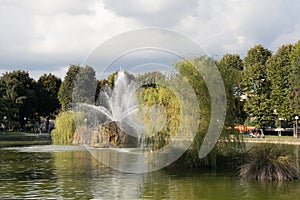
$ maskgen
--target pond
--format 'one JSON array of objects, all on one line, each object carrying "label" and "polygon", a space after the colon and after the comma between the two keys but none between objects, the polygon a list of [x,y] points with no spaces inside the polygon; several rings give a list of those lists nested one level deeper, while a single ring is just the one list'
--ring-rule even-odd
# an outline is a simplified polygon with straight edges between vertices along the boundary
[{"label": "pond", "polygon": [[91,156],[89,152],[83,149],[77,148],[69,148],[57,150],[51,145],[26,147],[10,148],[4,148],[0,149],[0,199],[225,199],[296,199],[300,196],[300,181],[285,183],[260,183],[252,181],[242,181],[234,172],[225,172],[184,169],[166,169],[144,174],[134,174],[119,172],[105,166]]}]

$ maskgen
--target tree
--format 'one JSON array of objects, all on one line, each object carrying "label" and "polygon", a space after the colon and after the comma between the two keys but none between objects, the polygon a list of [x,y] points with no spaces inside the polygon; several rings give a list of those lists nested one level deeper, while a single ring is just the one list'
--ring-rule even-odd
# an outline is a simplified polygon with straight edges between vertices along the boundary
[{"label": "tree", "polygon": [[259,128],[262,128],[270,124],[272,121],[273,110],[271,109],[270,102],[270,83],[267,78],[266,63],[269,58],[272,54],[269,50],[265,48],[261,45],[256,45],[249,50],[247,55],[244,60],[246,69],[243,74],[242,85],[243,89],[243,93],[247,96],[247,98],[244,109],[248,115],[249,119],[252,123],[254,125]]},{"label": "tree", "polygon": [[[1,81],[2,77],[0,79],[0,116],[3,117],[6,115],[5,112],[5,102],[3,96],[4,98],[5,92],[5,86],[3,81]],[[0,120],[2,120],[1,118]]]},{"label": "tree", "polygon": [[261,45],[255,45],[255,46],[248,50],[247,55],[244,59],[244,61],[246,69],[256,64],[265,65],[265,64],[269,58],[272,54],[273,53],[269,50],[265,48]]},{"label": "tree", "polygon": [[24,126],[26,122],[24,121],[29,119],[33,120],[35,118],[35,114],[37,105],[37,101],[35,91],[36,82],[31,78],[29,76],[28,72],[17,70],[19,71],[7,72],[1,77],[0,81],[2,97],[2,103],[4,104],[3,111],[7,117],[11,124],[14,124],[18,126]]},{"label": "tree", "polygon": [[39,101],[38,102],[38,111],[39,115],[44,117],[49,116],[53,114],[56,114],[60,107],[60,104],[58,98],[58,92],[61,85],[61,79],[50,73],[51,74],[45,74],[40,77],[37,83],[38,84],[37,89],[37,93]]},{"label": "tree", "polygon": [[278,49],[277,53],[271,56],[266,65],[267,79],[270,83],[270,88],[271,92],[270,97],[270,104],[277,115],[277,121],[281,118],[291,120],[292,115],[291,102],[291,95],[290,83],[289,79],[291,72],[291,61],[290,56],[293,46],[291,45],[283,45]]},{"label": "tree", "polygon": [[242,123],[245,119],[245,114],[243,111],[243,105],[240,101],[241,89],[240,85],[241,81],[241,76],[243,68],[243,62],[238,54],[227,54],[222,57],[222,58],[217,64],[218,68],[221,73],[225,86],[227,102],[226,119],[225,125],[228,127],[234,128],[235,125],[238,124]]},{"label": "tree", "polygon": [[73,101],[74,102],[87,103],[91,104],[95,104],[96,98],[99,95],[95,94],[97,93],[97,85],[98,83],[96,79],[96,74],[93,68],[89,66],[85,66],[87,67],[80,67],[80,68],[74,81],[73,96],[72,95]]},{"label": "tree", "polygon": [[69,68],[64,80],[61,85],[59,89],[58,96],[59,101],[61,105],[62,110],[65,111],[71,108],[72,98],[74,84],[76,76],[80,69],[80,66],[76,65],[71,65]]},{"label": "tree", "polygon": [[37,106],[37,111],[39,115],[39,118],[42,117],[46,119],[46,130],[48,130],[50,117],[55,115],[58,114],[58,110],[60,109],[60,104],[58,98],[58,93],[61,83],[61,79],[58,78],[50,73],[49,75],[45,74],[40,77],[37,83],[36,90],[35,88],[38,99]]},{"label": "tree", "polygon": [[291,106],[294,112],[292,113],[295,115],[299,115],[300,113],[300,39],[294,46],[294,47],[290,55],[291,57],[291,70],[290,80],[292,93]]}]

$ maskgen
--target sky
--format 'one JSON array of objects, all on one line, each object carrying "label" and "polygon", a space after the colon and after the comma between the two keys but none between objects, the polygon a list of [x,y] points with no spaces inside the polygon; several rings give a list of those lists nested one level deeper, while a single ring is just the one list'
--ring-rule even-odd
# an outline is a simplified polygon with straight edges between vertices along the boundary
[{"label": "sky", "polygon": [[146,27],[155,27],[173,30],[190,37],[205,49],[211,57],[218,59],[226,53],[236,53],[244,57],[249,49],[256,44],[261,44],[275,53],[280,45],[298,42],[300,38],[300,1],[296,0],[183,0],[161,0],[157,1],[151,0],[0,0],[0,73],[19,69],[28,71],[33,78],[38,79],[43,73],[52,73],[63,79],[70,64],[81,64],[90,53],[101,44],[113,37],[124,32]]}]

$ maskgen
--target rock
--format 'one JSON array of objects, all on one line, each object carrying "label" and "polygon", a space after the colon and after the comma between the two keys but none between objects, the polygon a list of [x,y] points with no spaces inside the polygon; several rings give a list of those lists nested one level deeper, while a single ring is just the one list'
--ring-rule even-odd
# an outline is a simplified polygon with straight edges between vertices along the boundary
[{"label": "rock", "polygon": [[78,127],[75,132],[73,137],[72,144],[85,144],[90,145],[94,147],[117,147],[134,148],[139,146],[138,143],[138,138],[128,134],[125,132],[129,132],[134,133],[133,131],[135,131],[130,126],[116,122],[112,121],[104,124],[101,124],[96,130],[92,130],[85,127]]},{"label": "rock", "polygon": [[[109,122],[100,126],[99,128],[101,133],[104,140],[103,142],[108,142],[109,147],[110,146],[119,147],[138,147],[138,138],[130,135],[125,132],[124,130],[128,131],[133,130],[132,128],[127,125],[118,123],[113,121],[114,122]],[[121,126],[122,128],[122,129],[120,128]]]},{"label": "rock", "polygon": [[74,144],[84,144],[89,143],[90,140],[88,136],[89,135],[88,133],[90,130],[85,127],[78,127],[75,131],[74,136],[73,134],[73,138],[71,143]]}]

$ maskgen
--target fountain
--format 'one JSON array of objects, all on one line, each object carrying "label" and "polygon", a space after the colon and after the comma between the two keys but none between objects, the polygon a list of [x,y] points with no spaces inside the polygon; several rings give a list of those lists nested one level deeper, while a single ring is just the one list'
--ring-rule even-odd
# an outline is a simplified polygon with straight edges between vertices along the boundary
[{"label": "fountain", "polygon": [[[150,76],[141,80],[131,78],[125,71],[119,70],[115,78],[113,87],[107,85],[101,89],[96,101],[91,101],[92,94],[97,92],[93,89],[89,79],[83,80],[85,76],[79,77],[78,86],[76,80],[74,87],[79,89],[73,91],[73,111],[75,111],[75,123],[77,127],[73,139],[73,144],[83,144],[93,157],[94,157],[102,163],[117,170],[133,173],[143,173],[160,169],[170,164],[181,156],[190,145],[198,127],[198,120],[192,119],[199,119],[199,109],[196,96],[188,81],[179,74],[170,77],[154,78]],[[165,135],[159,132],[164,128],[169,131],[171,127],[167,122],[168,114],[163,105],[158,104],[140,105],[137,98],[137,91],[150,83],[158,85],[172,91],[180,106],[180,122],[178,127],[172,135]],[[164,141],[168,136],[168,140]]]},{"label": "fountain", "polygon": [[[130,79],[128,74],[123,70],[119,70],[115,78],[114,85],[113,87],[106,85],[100,92],[97,100],[94,105],[82,102],[74,103],[73,110],[85,113],[87,121],[89,121],[89,125],[85,124],[85,127],[79,126],[77,128],[74,135],[73,144],[83,144],[96,147],[139,147],[142,140],[142,135],[144,131],[144,127],[141,120],[138,115],[139,107],[136,96],[136,84],[134,80]],[[77,119],[76,125],[80,124]]]}]

